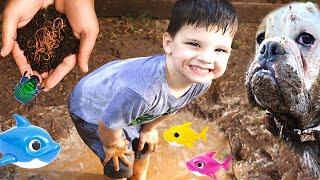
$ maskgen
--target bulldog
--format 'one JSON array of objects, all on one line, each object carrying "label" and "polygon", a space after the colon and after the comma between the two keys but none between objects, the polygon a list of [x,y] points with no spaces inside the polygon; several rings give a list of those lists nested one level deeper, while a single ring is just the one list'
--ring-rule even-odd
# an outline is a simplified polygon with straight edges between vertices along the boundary
[{"label": "bulldog", "polygon": [[319,177],[320,173],[320,68],[320,12],[317,5],[310,2],[305,3],[292,3],[276,10],[265,17],[259,27],[256,36],[255,56],[247,72],[245,85],[248,93],[249,101],[253,104],[267,111],[266,121],[268,130],[272,133],[282,138],[300,154],[303,161],[309,167],[315,176]]}]

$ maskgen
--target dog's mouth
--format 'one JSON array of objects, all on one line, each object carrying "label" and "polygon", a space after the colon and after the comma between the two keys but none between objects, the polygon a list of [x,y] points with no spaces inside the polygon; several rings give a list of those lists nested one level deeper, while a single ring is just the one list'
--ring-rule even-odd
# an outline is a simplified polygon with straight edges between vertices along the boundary
[{"label": "dog's mouth", "polygon": [[275,70],[271,67],[268,66],[264,67],[260,66],[256,68],[253,73],[253,76],[258,75],[256,76],[268,77],[272,80],[277,84],[276,81],[275,74]]},{"label": "dog's mouth", "polygon": [[[249,82],[249,86],[250,90],[249,90],[254,99],[254,100],[258,105],[264,109],[279,109],[277,108],[284,105],[281,102],[283,102],[283,97],[282,99],[281,91],[276,78],[274,69],[273,69],[269,67],[263,67],[259,66],[254,69],[250,79]],[[281,99],[280,101],[278,100]]]},{"label": "dog's mouth", "polygon": [[257,65],[249,70],[249,74],[247,76],[246,84],[249,97],[252,102],[260,107],[269,111],[273,114],[287,114],[291,116],[297,117],[301,117],[307,111],[308,105],[307,105],[309,100],[307,98],[305,89],[302,83],[302,78],[298,76],[297,70],[286,62],[284,58],[282,58],[276,63],[271,63],[263,66]]}]

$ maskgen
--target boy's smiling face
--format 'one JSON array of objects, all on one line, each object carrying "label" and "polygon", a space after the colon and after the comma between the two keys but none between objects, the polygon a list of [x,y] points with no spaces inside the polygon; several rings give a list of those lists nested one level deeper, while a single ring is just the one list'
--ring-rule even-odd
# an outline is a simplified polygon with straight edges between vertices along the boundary
[{"label": "boy's smiling face", "polygon": [[233,37],[229,31],[227,31],[223,34],[221,30],[217,32],[215,27],[206,28],[204,27],[197,27],[194,25],[184,25],[173,38],[168,32],[163,35],[163,43],[164,49],[167,55],[167,62],[169,74],[171,76],[175,76],[174,79],[186,82],[187,83],[203,83],[211,81],[213,79],[220,77],[226,70],[228,60],[230,56]]}]

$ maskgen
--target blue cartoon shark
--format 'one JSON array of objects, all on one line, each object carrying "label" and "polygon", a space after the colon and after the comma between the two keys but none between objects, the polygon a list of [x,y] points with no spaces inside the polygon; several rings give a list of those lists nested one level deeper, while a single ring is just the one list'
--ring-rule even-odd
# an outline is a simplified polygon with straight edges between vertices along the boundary
[{"label": "blue cartoon shark", "polygon": [[0,133],[0,153],[3,155],[0,159],[0,166],[11,164],[11,163],[23,168],[27,168],[29,169],[42,167],[50,163],[59,155],[61,148],[60,144],[56,143],[51,137],[47,131],[37,126],[32,125],[26,118],[17,114],[14,114],[13,117],[16,121],[16,126],[11,128],[4,132]]}]

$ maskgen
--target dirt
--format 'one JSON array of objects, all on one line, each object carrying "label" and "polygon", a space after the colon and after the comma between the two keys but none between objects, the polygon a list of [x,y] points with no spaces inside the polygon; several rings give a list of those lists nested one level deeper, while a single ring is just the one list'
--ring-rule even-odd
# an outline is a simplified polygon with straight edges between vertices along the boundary
[{"label": "dirt", "polygon": [[[221,78],[214,81],[209,91],[203,96],[194,101],[180,112],[188,118],[196,118],[199,126],[203,127],[200,122],[209,123],[214,131],[227,139],[228,144],[221,147],[229,147],[234,157],[233,168],[229,172],[239,179],[313,179],[305,167],[303,167],[295,153],[277,137],[272,136],[267,130],[262,120],[265,115],[263,111],[252,107],[248,101],[244,86],[245,74],[254,50],[255,32],[258,24],[246,23],[241,23],[234,41],[232,54],[228,64],[228,68],[226,72]],[[47,93],[41,92],[34,103],[28,107],[22,106],[12,97],[12,89],[14,85],[21,78],[11,56],[1,61],[0,66],[1,75],[0,92],[2,103],[0,111],[1,130],[5,130],[14,125],[11,117],[13,113],[19,113],[26,116],[35,124],[47,129],[57,141],[65,143],[75,139],[70,133],[74,132],[74,128],[68,115],[66,105],[68,95],[75,84],[84,74],[77,68],[71,71],[57,86]],[[100,27],[100,33],[91,58],[89,67],[91,71],[105,63],[112,60],[162,53],[162,34],[166,29],[168,20],[155,20],[144,17],[137,18],[127,17],[120,18],[109,18],[99,19]],[[185,171],[176,172],[174,176],[174,171],[170,171],[171,163],[175,166],[184,161],[175,162],[180,156],[176,158],[162,162],[168,174],[159,167],[152,166],[147,177],[177,177],[189,177],[189,179],[199,179],[195,176],[191,176]],[[91,166],[91,170],[86,169],[87,161],[81,161],[78,157],[73,164],[84,167],[82,172],[102,174],[99,167]],[[208,139],[208,144],[204,144],[198,147],[208,150],[219,137],[211,134]],[[11,174],[13,166],[3,168],[0,174]],[[157,155],[153,155],[154,164],[161,160]],[[170,147],[161,150],[164,157],[169,151]],[[60,171],[67,169],[68,165],[64,166],[60,165]],[[59,163],[63,161],[67,163],[68,159],[60,158]],[[82,146],[70,143],[73,148]],[[179,149],[174,151],[179,154]],[[190,154],[185,157],[191,158]],[[58,170],[57,166],[52,165]]]},{"label": "dirt", "polygon": [[71,27],[65,15],[61,14],[55,10],[53,4],[46,9],[40,10],[30,22],[25,26],[17,30],[17,41],[21,50],[23,50],[25,55],[29,61],[32,68],[40,73],[44,72],[48,72],[49,70],[54,69],[61,63],[63,59],[69,55],[77,53],[80,43],[80,41],[73,35]]}]

